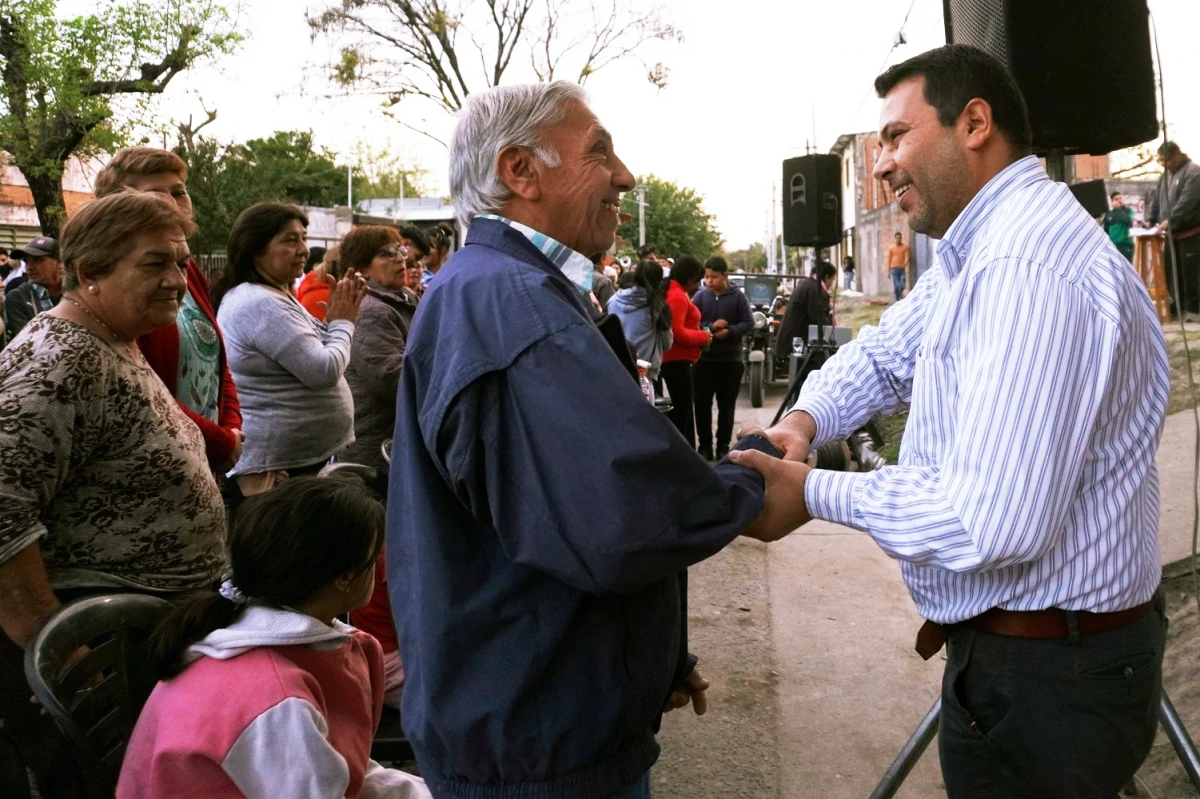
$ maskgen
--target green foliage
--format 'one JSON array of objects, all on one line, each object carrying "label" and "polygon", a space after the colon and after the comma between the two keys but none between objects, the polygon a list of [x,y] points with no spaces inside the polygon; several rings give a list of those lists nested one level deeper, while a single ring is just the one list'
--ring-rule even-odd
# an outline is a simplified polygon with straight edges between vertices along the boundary
[{"label": "green foliage", "polygon": [[[703,198],[693,190],[649,174],[638,181],[647,186],[645,215],[646,241],[654,244],[661,255],[672,258],[687,254],[704,260],[719,250],[722,240],[715,226],[713,216],[705,212],[702,206]],[[631,221],[618,226],[618,236],[637,245],[639,229],[638,216],[639,212],[637,191],[624,194],[621,211],[631,216]]]},{"label": "green foliage", "polygon": [[99,0],[85,16],[59,18],[55,0],[0,0],[0,149],[7,151],[30,183],[44,231],[56,235],[62,214],[61,178],[66,159],[114,149],[123,142],[128,122],[146,117],[150,97],[159,94],[177,74],[213,56],[231,51],[242,39],[233,29],[229,10],[211,0]]},{"label": "green foliage", "polygon": [[762,244],[757,242],[745,249],[723,253],[731,269],[739,272],[760,273],[765,271],[768,261],[767,254]]},{"label": "green foliage", "polygon": [[[283,201],[305,206],[330,207],[346,203],[346,167],[338,165],[338,155],[314,144],[311,131],[282,131],[264,139],[254,139],[241,144],[223,144],[204,137],[196,137],[176,149],[189,165],[188,189],[193,201],[195,219],[200,229],[191,242],[195,253],[221,252],[226,248],[229,231],[238,214],[252,204],[268,201]],[[396,157],[359,147],[353,174],[354,199],[358,200],[398,196],[400,172],[392,169],[400,162]],[[419,181],[424,170],[409,169],[404,175],[406,196],[418,196],[422,188]]]}]

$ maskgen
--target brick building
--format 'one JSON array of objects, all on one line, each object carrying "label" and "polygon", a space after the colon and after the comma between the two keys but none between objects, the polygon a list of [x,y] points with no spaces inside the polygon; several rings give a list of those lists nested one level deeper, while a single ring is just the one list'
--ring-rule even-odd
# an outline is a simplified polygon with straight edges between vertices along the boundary
[{"label": "brick building", "polygon": [[[886,254],[896,232],[901,232],[911,251],[908,282],[909,287],[933,262],[936,242],[925,235],[913,233],[908,228],[906,215],[900,210],[888,185],[872,177],[878,156],[878,133],[843,134],[830,151],[842,158],[843,207],[845,211],[843,223],[845,229],[842,243],[833,253],[834,263],[840,265],[847,254],[853,254],[856,267],[856,287],[868,297],[891,294],[891,282],[886,263]],[[1079,181],[1107,177],[1109,173],[1109,156],[1080,155],[1073,158],[1074,180]]]},{"label": "brick building", "polygon": [[[7,163],[7,155],[0,153],[0,200],[0,247],[7,249],[20,246],[42,233],[32,194],[24,177],[17,167]],[[68,217],[80,205],[94,198],[93,191],[93,180],[104,162],[96,158],[85,162],[73,157],[68,163],[63,178],[63,198]]]}]

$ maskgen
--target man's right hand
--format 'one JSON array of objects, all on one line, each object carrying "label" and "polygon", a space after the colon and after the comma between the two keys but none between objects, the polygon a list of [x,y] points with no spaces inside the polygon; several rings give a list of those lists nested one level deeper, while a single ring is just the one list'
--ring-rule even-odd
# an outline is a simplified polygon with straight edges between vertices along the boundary
[{"label": "man's right hand", "polygon": [[737,433],[738,440],[750,434],[763,435],[782,453],[782,460],[804,462],[808,459],[811,441],[817,432],[815,422],[807,412],[799,411],[790,413],[776,425],[765,430],[754,425],[744,425]]}]

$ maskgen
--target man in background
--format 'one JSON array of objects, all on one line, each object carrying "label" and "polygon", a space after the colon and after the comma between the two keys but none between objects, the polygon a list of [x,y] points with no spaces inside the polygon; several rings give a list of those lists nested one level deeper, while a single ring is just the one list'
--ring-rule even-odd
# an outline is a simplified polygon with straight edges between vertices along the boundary
[{"label": "man in background", "polygon": [[893,244],[887,251],[887,262],[891,275],[895,299],[898,303],[902,299],[906,286],[906,275],[910,257],[910,251],[908,246],[904,244],[902,234],[896,231]]},{"label": "man in background", "polygon": [[24,326],[37,314],[55,307],[58,303],[62,293],[62,265],[59,258],[58,241],[47,237],[36,237],[21,250],[14,250],[12,255],[25,261],[27,280],[6,292],[4,308],[5,326],[9,341],[13,340]]},{"label": "man in background", "polygon": [[1134,218],[1132,210],[1124,205],[1122,193],[1118,192],[1113,192],[1110,197],[1111,205],[1110,211],[1104,216],[1103,225],[1105,231],[1114,245],[1126,258],[1131,264],[1133,260],[1134,243],[1130,233]]},{"label": "man in background", "polygon": [[791,348],[793,339],[798,337],[807,341],[810,325],[833,326],[831,299],[829,293],[836,279],[837,271],[831,264],[821,263],[813,271],[808,278],[798,280],[790,298],[776,338],[779,347]]},{"label": "man in background", "polygon": [[[1148,212],[1147,221],[1151,224],[1159,223],[1159,231],[1166,234],[1175,247],[1167,246],[1165,256],[1167,282],[1175,312],[1188,321],[1200,321],[1200,168],[1183,153],[1175,142],[1167,141],[1158,149],[1158,159],[1164,170]],[[1176,258],[1179,266],[1176,279]],[[1176,296],[1176,281],[1180,297]]]},{"label": "man in background", "polygon": [[[732,436],[736,402],[744,370],[742,359],[742,340],[753,328],[752,312],[748,298],[742,291],[728,283],[728,266],[726,260],[716,255],[705,263],[705,286],[695,294],[693,301],[701,313],[701,327],[711,329],[713,340],[709,349],[702,352],[694,370],[694,403],[699,453],[707,460],[720,460],[728,453]],[[714,396],[718,407],[715,458],[713,448],[712,407]]]}]

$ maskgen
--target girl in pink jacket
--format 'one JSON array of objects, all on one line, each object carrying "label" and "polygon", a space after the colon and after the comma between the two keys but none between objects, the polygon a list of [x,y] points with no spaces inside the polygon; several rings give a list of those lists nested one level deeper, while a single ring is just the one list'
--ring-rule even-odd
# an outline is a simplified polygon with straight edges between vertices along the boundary
[{"label": "girl in pink jacket", "polygon": [[247,500],[237,513],[229,537],[232,577],[211,591],[180,602],[150,638],[151,660],[161,680],[146,703],[129,743],[117,790],[118,799],[232,798],[347,799],[386,797],[417,799],[431,796],[420,778],[381,766],[368,756],[382,706],[384,679],[382,651],[374,637],[339,622],[336,617],[366,604],[374,586],[375,564],[383,539],[383,509],[366,488],[334,479],[301,476],[288,481],[276,490]]}]

